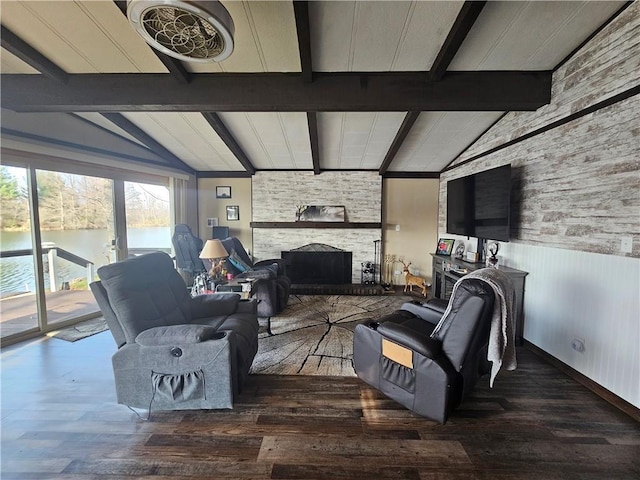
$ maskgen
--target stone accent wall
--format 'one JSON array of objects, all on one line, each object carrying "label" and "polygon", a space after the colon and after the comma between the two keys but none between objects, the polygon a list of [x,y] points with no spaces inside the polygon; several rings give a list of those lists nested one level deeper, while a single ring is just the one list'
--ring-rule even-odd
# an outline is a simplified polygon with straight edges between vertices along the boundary
[{"label": "stone accent wall", "polygon": [[257,172],[253,177],[253,221],[258,222],[295,221],[296,205],[344,205],[346,209],[346,221],[351,222],[381,222],[381,199],[382,177],[376,172],[324,172],[318,175],[305,171],[281,171],[277,172]]},{"label": "stone accent wall", "polygon": [[[311,172],[282,171],[284,172],[258,172],[253,176],[252,193],[253,222],[294,222],[297,205],[345,205],[347,222],[381,222],[382,177],[376,172],[324,172],[317,176]],[[253,228],[253,254],[256,259],[280,258],[281,251],[290,250],[311,243],[324,243],[353,253],[352,278],[353,283],[360,283],[361,262],[374,261],[374,241],[381,239],[381,228],[351,229],[325,229],[289,228],[285,229]]]},{"label": "stone accent wall", "polygon": [[[446,181],[475,172],[509,163],[512,165],[512,241],[596,253],[640,257],[640,128],[637,123],[640,116],[640,98],[636,96],[626,100],[460,167],[442,175],[440,185],[439,228],[441,232],[446,232]],[[633,252],[629,254],[620,253],[621,236],[633,237]]]},{"label": "stone accent wall", "polygon": [[[441,176],[439,226],[441,232],[446,232],[446,181],[465,175],[508,163],[513,166],[512,219],[512,233],[514,241],[528,244],[623,256],[640,257],[640,110],[640,99],[637,95],[446,172]],[[639,84],[640,57],[640,3],[632,5],[554,74],[552,103],[534,112],[517,112],[507,115],[488,133],[458,159],[457,163],[506,142]],[[631,254],[621,253],[621,236],[633,237],[633,250]]]},{"label": "stone accent wall", "polygon": [[510,112],[473,145],[456,159],[454,165],[507,142],[629,89],[639,84],[640,60],[640,2],[634,2],[628,8],[553,74],[551,103],[533,112]]}]

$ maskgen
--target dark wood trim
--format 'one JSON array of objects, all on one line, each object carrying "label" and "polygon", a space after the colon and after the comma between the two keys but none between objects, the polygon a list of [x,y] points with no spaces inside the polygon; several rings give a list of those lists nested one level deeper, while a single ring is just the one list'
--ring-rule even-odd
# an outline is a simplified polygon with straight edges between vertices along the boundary
[{"label": "dark wood trim", "polygon": [[633,405],[571,367],[525,339],[523,345],[532,352],[550,364],[606,401],[638,422],[640,422],[640,410]]},{"label": "dark wood trim", "polygon": [[311,50],[310,27],[308,8],[308,2],[295,0],[293,3],[297,34],[302,76],[304,82],[309,83],[313,81],[313,74]]},{"label": "dark wood trim", "polygon": [[421,112],[417,111],[409,111],[406,115],[394,139],[391,144],[389,149],[379,169],[379,174],[384,176],[400,148],[406,137],[410,131]]},{"label": "dark wood trim", "polygon": [[627,8],[635,2],[631,1],[628,1],[617,11],[599,27],[594,31],[582,42],[572,51],[554,67],[553,72],[557,71],[560,67],[570,60],[574,55],[594,38],[598,34],[620,15]]},{"label": "dark wood trim", "polygon": [[98,154],[108,156],[117,159],[129,160],[153,166],[168,168],[175,168],[175,166],[170,164],[134,156],[113,151],[76,143],[24,132],[6,128],[1,126],[0,131],[1,135],[7,135],[52,145],[75,149],[92,154]]},{"label": "dark wood trim", "polygon": [[112,113],[106,112],[100,114],[105,118],[144,144],[153,152],[167,161],[171,166],[194,175],[194,169],[185,163],[152,137],[120,113]]},{"label": "dark wood trim", "polygon": [[255,174],[255,168],[235,138],[220,118],[218,114],[213,112],[202,112],[202,115],[220,137],[249,174]]},{"label": "dark wood trim", "polygon": [[251,178],[252,174],[248,172],[244,171],[199,171],[195,173],[197,179],[206,178]]},{"label": "dark wood trim", "polygon": [[318,137],[317,116],[316,112],[308,112],[307,117],[309,136],[311,150],[313,169],[315,175],[320,174],[319,142]]},{"label": "dark wood trim", "polygon": [[65,83],[69,80],[66,72],[35,49],[28,44],[6,27],[3,24],[0,28],[0,42],[2,47],[26,63],[54,81]]},{"label": "dark wood trim", "polygon": [[485,1],[466,1],[462,7],[430,70],[427,75],[427,81],[439,81],[444,75],[448,67],[455,56],[487,2]]},{"label": "dark wood trim", "polygon": [[440,172],[386,172],[382,177],[386,179],[388,178],[401,179],[440,179]]},{"label": "dark wood trim", "polygon": [[73,74],[66,85],[39,75],[1,74],[1,100],[3,107],[22,112],[72,112],[95,111],[111,112],[144,111],[224,112],[233,111],[259,112],[360,111],[481,111],[534,110],[548,103],[551,97],[551,72],[447,72],[439,82],[424,83],[424,72],[354,73],[315,73],[313,83],[302,83],[298,74],[267,73],[263,74],[196,74],[188,85],[178,88],[168,74]]},{"label": "dark wood trim", "polygon": [[[188,84],[191,80],[191,73],[187,71],[183,63],[179,60],[169,56],[159,51],[148,45],[148,47],[157,57],[160,60],[170,73],[171,77],[180,84]],[[114,2],[118,7],[125,17],[127,17],[127,0],[114,0]]]},{"label": "dark wood trim", "polygon": [[636,95],[640,94],[640,85],[638,85],[611,97],[565,117],[509,141],[505,143],[469,158],[459,163],[443,169],[443,173],[457,168],[516,144],[568,123],[584,116],[590,114]]},{"label": "dark wood trim", "polygon": [[317,229],[378,229],[382,226],[381,222],[308,222],[250,222],[250,228],[285,229],[299,228],[310,229],[310,228]]}]

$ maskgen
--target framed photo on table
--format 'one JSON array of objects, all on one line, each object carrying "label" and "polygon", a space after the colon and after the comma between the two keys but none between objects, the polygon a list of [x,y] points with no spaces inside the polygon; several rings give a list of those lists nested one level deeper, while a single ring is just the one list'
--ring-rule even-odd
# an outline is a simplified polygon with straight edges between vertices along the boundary
[{"label": "framed photo on table", "polygon": [[235,205],[237,206],[226,206],[226,212],[227,220],[230,221],[238,221],[239,219],[239,206]]},{"label": "framed photo on table", "polygon": [[231,187],[229,186],[216,186],[216,198],[220,199],[221,198],[232,198],[231,195]]},{"label": "framed photo on table", "polygon": [[445,256],[450,256],[452,252],[454,244],[454,239],[444,239],[442,238],[438,240],[437,247],[435,254]]}]

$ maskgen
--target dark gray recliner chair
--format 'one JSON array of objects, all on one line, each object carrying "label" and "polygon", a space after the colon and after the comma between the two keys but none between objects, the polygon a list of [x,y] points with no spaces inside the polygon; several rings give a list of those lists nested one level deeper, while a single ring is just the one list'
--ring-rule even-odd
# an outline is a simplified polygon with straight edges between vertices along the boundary
[{"label": "dark gray recliner chair", "polygon": [[253,298],[259,301],[257,308],[258,316],[262,318],[274,316],[282,311],[287,305],[290,292],[291,281],[285,273],[284,260],[280,259],[263,260],[254,263],[248,255],[239,239],[235,237],[229,237],[221,241],[230,256],[226,260],[227,269],[238,279],[250,277],[256,279],[253,288]]},{"label": "dark gray recliner chair", "polygon": [[[493,288],[479,278],[461,280],[447,306],[437,302],[422,304],[415,302],[404,304],[400,310],[374,321],[370,321],[357,326],[354,333],[354,367],[359,378],[417,414],[445,424],[449,415],[472,389],[479,377],[491,372],[491,363],[487,359],[487,354],[495,297]],[[448,314],[442,316],[448,306]]]},{"label": "dark gray recliner chair", "polygon": [[258,326],[255,301],[244,301],[236,294],[214,294],[191,297],[184,281],[174,268],[171,258],[166,253],[156,252],[98,268],[100,280],[90,285],[118,347],[118,351],[112,356],[118,403],[133,407],[164,410],[232,408],[235,395],[242,389],[258,347]]},{"label": "dark gray recliner chair", "polygon": [[192,284],[194,279],[197,275],[206,271],[203,261],[199,258],[199,254],[203,247],[203,243],[201,239],[195,236],[189,226],[185,224],[179,224],[175,226],[172,242],[174,249],[177,269],[188,285]]}]

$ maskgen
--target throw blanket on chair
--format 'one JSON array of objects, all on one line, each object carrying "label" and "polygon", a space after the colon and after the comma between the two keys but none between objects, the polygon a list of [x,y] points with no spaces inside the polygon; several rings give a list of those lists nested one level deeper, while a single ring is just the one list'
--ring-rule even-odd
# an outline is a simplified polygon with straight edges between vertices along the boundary
[{"label": "throw blanket on chair", "polygon": [[[484,268],[472,272],[459,280],[453,287],[452,298],[459,284],[469,278],[474,278],[484,281],[493,289],[495,297],[493,313],[491,323],[487,357],[487,360],[492,362],[490,384],[491,388],[496,376],[503,365],[508,370],[515,370],[517,365],[516,357],[514,320],[515,308],[515,291],[512,281],[504,272],[494,268]],[[444,314],[443,319],[449,312],[450,304]]]}]

